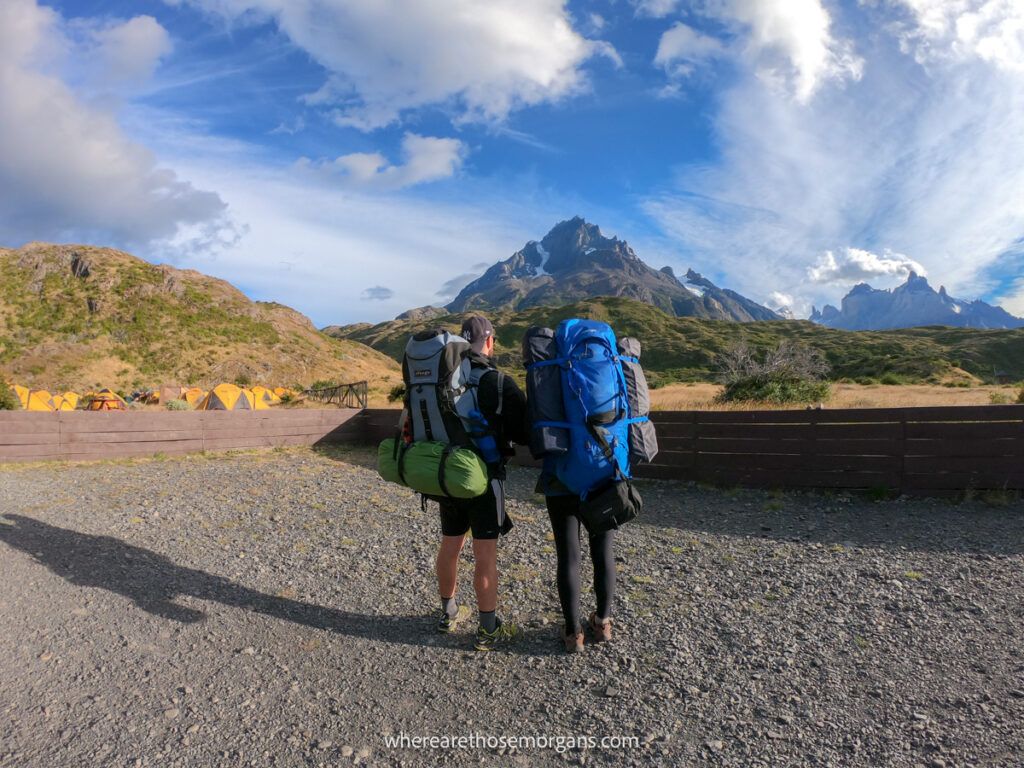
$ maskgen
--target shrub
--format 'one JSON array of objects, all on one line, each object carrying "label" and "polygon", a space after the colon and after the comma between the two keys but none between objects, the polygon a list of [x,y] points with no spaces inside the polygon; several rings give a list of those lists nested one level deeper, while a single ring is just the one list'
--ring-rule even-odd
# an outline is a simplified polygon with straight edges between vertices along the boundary
[{"label": "shrub", "polygon": [[327,389],[332,388],[338,386],[338,382],[331,380],[317,380],[312,383],[309,387],[309,389]]},{"label": "shrub", "polygon": [[719,357],[720,376],[724,389],[717,399],[722,402],[735,402],[750,401],[777,404],[815,402],[828,398],[831,386],[825,379],[830,369],[819,350],[785,341],[764,355],[763,360],[757,358],[751,348],[745,342],[730,348]]},{"label": "shrub", "polygon": [[1011,399],[1010,395],[1000,392],[991,392],[989,396],[990,403],[994,405],[1002,405],[1011,403]]},{"label": "shrub", "polygon": [[243,372],[236,377],[234,382],[236,386],[243,388],[248,387],[252,384],[251,377]]},{"label": "shrub", "polygon": [[884,373],[879,379],[879,383],[885,385],[898,385],[903,383],[900,377],[893,373]]},{"label": "shrub", "polygon": [[1022,386],[1017,398],[1017,403],[1020,404],[1024,404],[1024,386]]},{"label": "shrub", "polygon": [[170,411],[183,411],[190,410],[191,408],[187,401],[180,399],[174,399],[169,401],[165,405],[166,409]]},{"label": "shrub", "polygon": [[404,399],[406,390],[404,384],[398,384],[390,390],[387,396],[388,402],[396,402]]},{"label": "shrub", "polygon": [[0,384],[0,410],[20,410],[21,404],[12,387],[6,385]]}]

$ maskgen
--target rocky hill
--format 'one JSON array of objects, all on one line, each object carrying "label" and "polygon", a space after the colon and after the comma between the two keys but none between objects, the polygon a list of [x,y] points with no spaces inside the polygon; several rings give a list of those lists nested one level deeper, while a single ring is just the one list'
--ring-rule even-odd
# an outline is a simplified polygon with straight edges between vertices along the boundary
[{"label": "rocky hill", "polygon": [[521,310],[539,306],[557,307],[597,296],[624,297],[647,303],[675,316],[740,321],[777,320],[781,317],[773,311],[730,290],[722,289],[692,270],[680,281],[669,267],[657,270],[644,263],[625,241],[603,235],[597,226],[577,217],[558,224],[539,241],[531,241],[510,257],[493,265],[483,275],[467,285],[446,308],[452,313],[474,310]]},{"label": "rocky hill", "polygon": [[[781,340],[791,340],[820,349],[832,367],[832,378],[862,381],[937,382],[957,377],[962,369],[982,380],[992,380],[996,370],[1016,380],[1024,380],[1024,330],[992,330],[920,328],[874,332],[854,332],[832,329],[811,322],[787,320],[744,324],[673,316],[643,302],[624,298],[598,298],[556,308],[539,307],[486,313],[496,327],[496,356],[500,365],[516,375],[522,374],[520,340],[528,327],[539,324],[552,326],[569,317],[596,318],[610,323],[620,335],[636,335],[643,343],[642,361],[653,385],[692,380],[712,380],[716,374],[716,355],[742,340],[761,350],[776,346]],[[394,320],[370,326],[363,324],[333,328],[331,332],[342,338],[362,342],[399,360],[410,334],[436,325],[458,331],[466,312],[415,320]]]},{"label": "rocky hill", "polygon": [[320,379],[368,380],[373,388],[384,392],[402,378],[394,360],[357,342],[332,338],[318,331],[305,316],[281,304],[252,301],[230,284],[194,271],[152,264],[122,251],[87,246],[32,243],[15,250],[0,248],[0,376],[29,386],[59,390],[105,386],[125,390],[171,382],[206,386],[223,381],[245,380],[282,386],[307,385]]},{"label": "rocky hill", "polygon": [[852,330],[874,330],[936,325],[971,328],[1024,328],[1024,319],[1015,317],[1001,308],[979,300],[967,301],[951,297],[942,286],[936,292],[924,277],[911,272],[905,283],[891,290],[877,290],[865,283],[858,284],[843,298],[840,310],[828,304],[820,312],[815,308],[809,320],[831,327]]}]

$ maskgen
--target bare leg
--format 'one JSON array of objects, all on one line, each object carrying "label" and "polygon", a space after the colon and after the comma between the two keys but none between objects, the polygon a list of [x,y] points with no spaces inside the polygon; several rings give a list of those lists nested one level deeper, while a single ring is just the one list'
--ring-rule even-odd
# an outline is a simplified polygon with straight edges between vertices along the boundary
[{"label": "bare leg", "polygon": [[442,541],[436,560],[436,570],[440,597],[444,599],[454,597],[457,586],[457,574],[459,557],[465,541],[465,534],[458,536],[442,536]]},{"label": "bare leg", "polygon": [[497,555],[497,539],[488,539],[484,540],[473,538],[473,547],[475,563],[474,584],[479,612],[490,612],[496,610],[498,586]]}]

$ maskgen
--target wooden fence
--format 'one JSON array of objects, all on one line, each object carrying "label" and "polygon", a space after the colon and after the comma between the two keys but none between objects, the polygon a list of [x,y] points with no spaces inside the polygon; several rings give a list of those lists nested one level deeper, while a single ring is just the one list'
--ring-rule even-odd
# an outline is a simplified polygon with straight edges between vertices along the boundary
[{"label": "wooden fence", "polygon": [[362,439],[361,424],[354,418],[361,412],[355,409],[311,410],[274,410],[260,411],[142,412],[0,412],[0,462],[51,460],[93,460],[240,448],[310,445],[322,442],[344,442]]},{"label": "wooden fence", "polygon": [[[925,495],[970,489],[1024,490],[1024,406],[996,406],[821,410],[656,412],[651,416],[657,428],[660,451],[653,464],[637,466],[634,473],[640,477],[697,481],[718,485],[781,488],[824,488],[883,490]],[[361,415],[363,441],[372,444],[395,433],[398,411],[372,408]],[[520,462],[535,465],[526,455]]]},{"label": "wooden fence", "polygon": [[[653,464],[636,467],[638,477],[697,481],[730,486],[869,489],[928,494],[977,489],[1024,490],[1024,406],[978,406],[960,407],[778,411],[654,412],[661,451]],[[0,413],[0,461],[115,458],[208,450],[344,442],[372,445],[395,433],[399,411],[392,409],[137,413],[108,412]],[[535,464],[521,451],[520,463]]]}]

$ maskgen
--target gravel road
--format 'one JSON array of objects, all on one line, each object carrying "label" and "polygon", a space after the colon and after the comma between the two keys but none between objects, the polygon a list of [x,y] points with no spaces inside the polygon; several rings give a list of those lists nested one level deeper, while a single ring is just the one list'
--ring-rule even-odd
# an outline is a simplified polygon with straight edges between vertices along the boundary
[{"label": "gravel road", "polygon": [[[525,625],[525,638],[507,652],[473,653],[470,629],[449,637],[431,631],[436,598],[432,572],[438,529],[435,505],[424,514],[412,493],[378,479],[368,452],[295,449],[154,461],[0,468],[0,766],[68,766],[605,765],[818,766],[1021,766],[1024,753],[1024,502],[996,496],[959,503],[934,500],[877,501],[843,495],[725,491],[673,483],[644,482],[645,515],[620,533],[616,642],[569,657],[560,648],[553,547],[542,500],[533,494],[534,471],[513,469],[509,492],[515,529],[500,547],[502,613]],[[463,737],[464,749],[414,748],[412,737]],[[469,548],[460,577],[461,594],[472,603]],[[503,737],[535,737],[548,748],[497,741]],[[618,744],[617,737],[638,737],[638,745]]]}]

